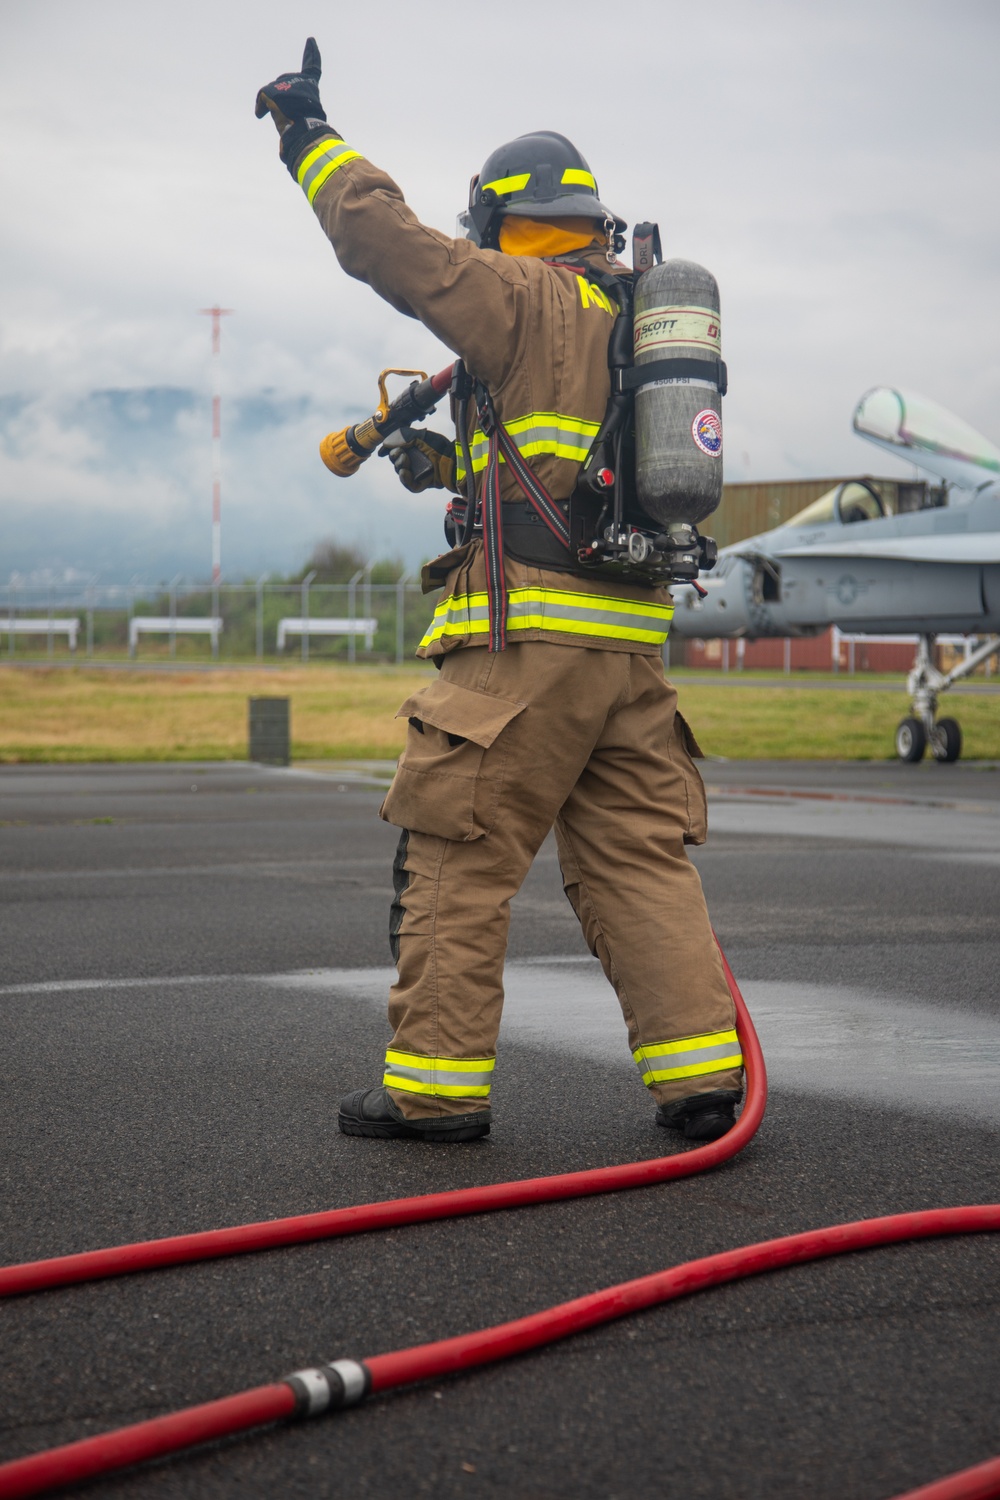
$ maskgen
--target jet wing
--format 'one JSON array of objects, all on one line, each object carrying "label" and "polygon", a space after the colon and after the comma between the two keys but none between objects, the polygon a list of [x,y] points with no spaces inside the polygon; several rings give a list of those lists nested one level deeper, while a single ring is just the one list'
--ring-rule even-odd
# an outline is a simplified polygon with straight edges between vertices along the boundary
[{"label": "jet wing", "polygon": [[1000,532],[985,532],[927,534],[908,538],[848,539],[841,541],[827,541],[816,545],[776,549],[773,555],[776,562],[788,558],[808,558],[881,559],[920,562],[980,565],[1000,563]]}]

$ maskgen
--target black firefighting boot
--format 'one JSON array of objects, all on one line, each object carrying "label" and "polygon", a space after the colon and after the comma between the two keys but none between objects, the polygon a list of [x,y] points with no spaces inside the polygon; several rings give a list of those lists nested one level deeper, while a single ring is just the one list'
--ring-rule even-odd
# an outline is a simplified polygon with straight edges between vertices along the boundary
[{"label": "black firefighting boot", "polygon": [[701,1142],[715,1141],[735,1126],[735,1109],[743,1097],[739,1091],[720,1090],[714,1092],[692,1096],[658,1107],[656,1114],[656,1124],[681,1131],[686,1139]]},{"label": "black firefighting boot", "polygon": [[462,1115],[427,1119],[407,1120],[383,1086],[356,1090],[340,1102],[339,1127],[342,1133],[355,1136],[414,1139],[432,1142],[468,1142],[489,1134],[491,1114],[489,1108]]}]

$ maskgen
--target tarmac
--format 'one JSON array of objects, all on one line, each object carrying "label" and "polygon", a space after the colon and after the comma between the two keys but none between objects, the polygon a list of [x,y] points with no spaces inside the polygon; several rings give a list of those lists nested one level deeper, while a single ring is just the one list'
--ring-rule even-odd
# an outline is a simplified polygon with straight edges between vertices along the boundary
[{"label": "tarmac", "polygon": [[[390,972],[386,932],[395,832],[376,817],[386,765],[291,767],[174,764],[0,769],[0,1021],[3,1045],[0,1259],[3,1263],[342,1205],[661,1155],[678,1144],[658,1129],[628,1052],[615,998],[582,943],[547,842],[514,906],[492,1136],[464,1148],[363,1141],[337,1133],[339,1096],[379,1077]],[[660,1187],[204,1263],[16,1299],[2,1306],[0,1460],[244,1389],[325,1359],[369,1355],[486,1325],[720,1249],[870,1215],[1000,1199],[1000,766],[706,761],[712,838],[695,852],[717,930],[761,1033],[772,1088],[764,1126],[744,1154],[714,1173]],[[716,1289],[469,1375],[371,1400],[356,1411],[294,1427],[277,1427],[85,1487],[92,1497],[402,1496],[724,1500],[880,1500],[1000,1453],[1000,1243],[985,1235],[856,1254]]]}]

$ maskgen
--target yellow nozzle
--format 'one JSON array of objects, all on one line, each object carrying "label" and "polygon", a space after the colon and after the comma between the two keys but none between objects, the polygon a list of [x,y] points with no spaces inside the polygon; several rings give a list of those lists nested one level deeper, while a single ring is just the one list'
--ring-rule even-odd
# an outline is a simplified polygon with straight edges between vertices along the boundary
[{"label": "yellow nozzle", "polygon": [[[360,466],[381,441],[381,436],[374,424],[374,418],[334,433],[330,433],[321,440],[319,451],[323,463],[335,474],[341,477],[348,477],[356,472]],[[363,449],[363,453],[356,452],[359,447]],[[352,439],[348,443],[348,433]]]},{"label": "yellow nozzle", "polygon": [[346,440],[347,428],[338,432],[327,434],[321,441],[319,447],[320,457],[327,468],[340,477],[348,477],[356,472],[364,460],[348,444]]}]

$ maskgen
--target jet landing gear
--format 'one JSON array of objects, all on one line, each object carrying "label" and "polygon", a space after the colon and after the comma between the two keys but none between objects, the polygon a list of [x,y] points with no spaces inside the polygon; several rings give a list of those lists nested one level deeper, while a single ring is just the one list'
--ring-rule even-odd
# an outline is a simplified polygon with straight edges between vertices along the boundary
[{"label": "jet landing gear", "polygon": [[907,679],[907,688],[912,700],[912,714],[901,721],[896,730],[895,747],[899,760],[912,763],[920,761],[929,745],[933,758],[942,762],[956,762],[961,755],[962,739],[960,727],[955,719],[948,717],[936,720],[938,696],[1000,650],[1000,637],[993,637],[947,674],[940,673],[933,663],[934,634],[923,634],[920,638],[914,666]]},{"label": "jet landing gear", "polygon": [[956,720],[950,717],[932,722],[929,732],[923,720],[909,716],[901,721],[896,730],[895,745],[898,758],[905,762],[916,762],[922,759],[929,743],[935,759],[944,762],[955,762],[960,756],[962,743],[960,726]]}]

